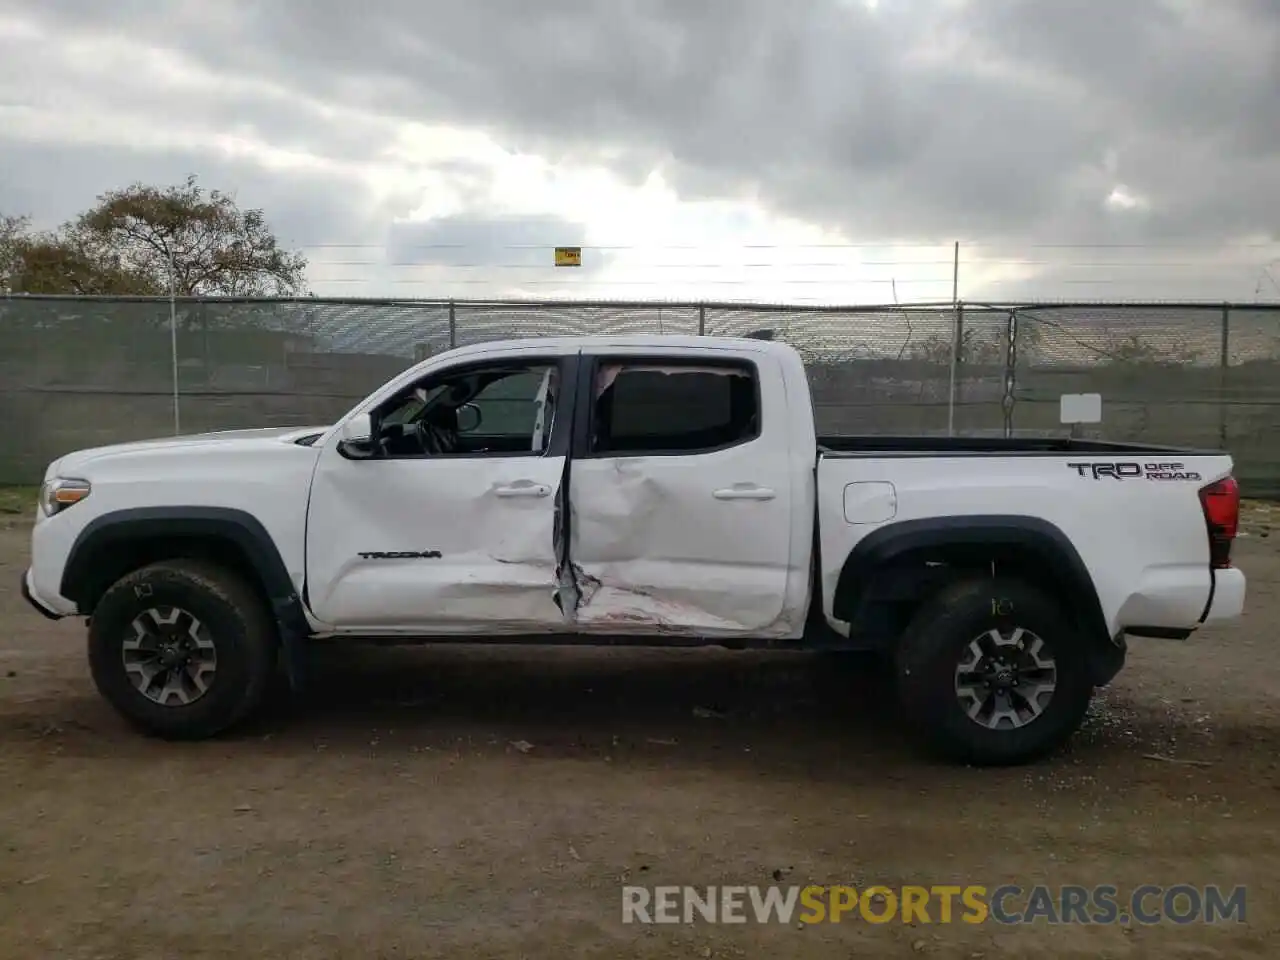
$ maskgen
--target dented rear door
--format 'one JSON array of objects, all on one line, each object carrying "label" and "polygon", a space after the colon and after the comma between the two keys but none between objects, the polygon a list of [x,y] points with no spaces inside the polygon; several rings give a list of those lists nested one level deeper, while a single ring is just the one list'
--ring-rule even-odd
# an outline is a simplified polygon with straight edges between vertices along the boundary
[{"label": "dented rear door", "polygon": [[[773,356],[753,353],[752,359],[716,350],[690,351],[687,347],[676,353],[625,351],[582,359],[569,498],[571,568],[578,593],[574,618],[582,633],[666,633],[704,635],[787,635],[792,629],[784,609],[789,573],[792,491],[784,392],[777,387]],[[762,378],[772,377],[775,389],[762,389]]]}]

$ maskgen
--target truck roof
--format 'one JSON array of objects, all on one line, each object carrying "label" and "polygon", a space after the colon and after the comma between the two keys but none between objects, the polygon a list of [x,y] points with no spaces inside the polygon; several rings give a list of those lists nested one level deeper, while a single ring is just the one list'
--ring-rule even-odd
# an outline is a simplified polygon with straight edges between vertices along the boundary
[{"label": "truck roof", "polygon": [[784,343],[755,338],[672,334],[629,334],[625,335],[586,335],[492,340],[458,347],[446,352],[451,357],[481,356],[508,350],[535,350],[563,354],[570,354],[585,349],[652,348],[683,348],[701,350],[751,351],[761,353],[793,353],[794,348]]}]

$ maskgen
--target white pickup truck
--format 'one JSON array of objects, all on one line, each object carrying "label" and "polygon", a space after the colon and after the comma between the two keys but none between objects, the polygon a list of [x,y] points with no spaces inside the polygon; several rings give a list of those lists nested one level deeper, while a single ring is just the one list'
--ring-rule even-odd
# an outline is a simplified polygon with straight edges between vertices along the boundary
[{"label": "white pickup truck", "polygon": [[88,617],[89,663],[98,690],[125,718],[155,735],[196,739],[225,731],[260,707],[279,663],[296,686],[302,683],[308,642],[315,639],[689,645],[885,652],[907,717],[929,745],[963,763],[1009,764],[1040,757],[1066,741],[1081,722],[1094,691],[1122,668],[1128,635],[1182,639],[1203,624],[1241,616],[1246,577],[1230,563],[1240,501],[1229,455],[1064,439],[825,438],[817,436],[806,370],[793,348],[765,340],[638,335],[493,342],[456,349],[421,362],[381,387],[328,428],[249,430],[117,445],[67,454],[47,468],[22,592],[46,617]]}]

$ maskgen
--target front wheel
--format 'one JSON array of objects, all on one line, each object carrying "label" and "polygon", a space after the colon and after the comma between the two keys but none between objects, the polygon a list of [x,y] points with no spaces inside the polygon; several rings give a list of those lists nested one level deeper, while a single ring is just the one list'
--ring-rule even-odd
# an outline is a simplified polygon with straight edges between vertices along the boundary
[{"label": "front wheel", "polygon": [[909,720],[928,747],[949,759],[977,765],[1010,765],[1034,761],[1061,747],[1081,725],[1094,691],[1083,639],[1049,594],[1018,580],[994,578],[961,582],[945,588],[919,610],[902,637],[895,658],[898,692]]},{"label": "front wheel", "polygon": [[88,638],[89,667],[99,692],[121,715],[148,733],[173,739],[201,739],[221,733],[250,715],[265,699],[276,663],[277,641],[274,626],[261,598],[241,577],[217,565],[191,559],[159,562],[128,574],[106,591],[92,613]]}]

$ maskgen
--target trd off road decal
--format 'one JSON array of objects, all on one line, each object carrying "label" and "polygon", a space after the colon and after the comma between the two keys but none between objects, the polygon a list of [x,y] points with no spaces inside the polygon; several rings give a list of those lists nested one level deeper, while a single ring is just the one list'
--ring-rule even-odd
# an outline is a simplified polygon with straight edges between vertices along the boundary
[{"label": "trd off road decal", "polygon": [[1068,468],[1075,469],[1079,476],[1096,480],[1105,479],[1143,479],[1157,481],[1201,481],[1201,475],[1197,472],[1187,470],[1185,464],[1176,462],[1158,463],[1118,462],[1072,462],[1067,464]]}]

